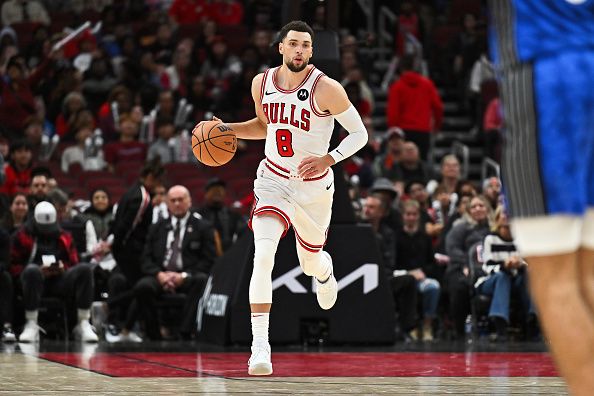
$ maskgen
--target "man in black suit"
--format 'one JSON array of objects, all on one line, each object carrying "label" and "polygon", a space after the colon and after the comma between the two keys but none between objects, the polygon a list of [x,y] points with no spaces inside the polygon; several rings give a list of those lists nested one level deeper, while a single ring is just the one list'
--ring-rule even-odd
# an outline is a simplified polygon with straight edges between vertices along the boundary
[{"label": "man in black suit", "polygon": [[186,187],[178,185],[170,188],[167,194],[166,202],[171,216],[152,225],[148,233],[142,259],[142,270],[145,275],[137,284],[134,289],[140,311],[145,320],[147,334],[150,339],[160,339],[155,303],[156,298],[164,293],[182,293],[187,296],[181,326],[182,335],[190,334],[195,320],[198,301],[204,289],[216,255],[215,250],[214,228],[198,214],[190,212],[191,202],[190,193]]},{"label": "man in black suit", "polygon": [[112,271],[108,283],[109,295],[108,306],[109,304],[108,331],[115,338],[119,332],[119,328],[125,322],[134,322],[136,308],[130,305],[133,297],[131,289],[143,275],[141,268],[141,258],[147,234],[152,221],[152,212],[151,197],[152,191],[156,185],[160,184],[164,169],[158,160],[153,160],[145,164],[140,173],[140,178],[122,197],[118,203],[118,207],[111,228],[113,236],[112,252],[117,264],[116,268]]}]

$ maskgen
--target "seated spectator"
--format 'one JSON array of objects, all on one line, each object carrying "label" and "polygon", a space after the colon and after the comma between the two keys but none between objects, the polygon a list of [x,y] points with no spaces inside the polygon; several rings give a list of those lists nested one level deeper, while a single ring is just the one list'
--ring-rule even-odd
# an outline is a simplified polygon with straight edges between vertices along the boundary
[{"label": "seated spectator", "polygon": [[474,281],[470,276],[468,253],[471,246],[480,241],[490,232],[492,211],[486,198],[482,196],[476,196],[471,199],[469,208],[464,220],[453,227],[446,237],[446,252],[450,259],[446,272],[444,281],[449,302],[450,318],[454,323],[457,337],[464,337],[464,326],[465,320],[470,311],[470,299],[469,290]]},{"label": "seated spectator", "polygon": [[0,332],[0,341],[5,342],[16,342],[16,337],[12,329],[13,317],[12,308],[13,310],[13,285],[12,278],[8,272],[9,268],[10,236],[4,229],[0,227],[0,324],[2,328]]},{"label": "seated spectator", "polygon": [[434,261],[431,238],[420,225],[420,206],[418,202],[413,200],[409,200],[403,203],[403,226],[396,236],[396,261],[395,270],[405,270],[415,278],[417,287],[423,298],[423,319],[422,336],[416,336],[424,341],[433,341],[433,321],[436,317],[440,293],[440,282],[434,278],[441,275]]},{"label": "seated spectator", "polygon": [[120,116],[120,136],[119,141],[108,143],[104,146],[105,159],[108,169],[114,173],[115,167],[119,162],[143,162],[146,158],[147,149],[146,144],[138,141],[139,125],[134,121],[130,115],[124,114]]},{"label": "seated spectator", "polygon": [[204,204],[198,211],[204,218],[212,224],[217,231],[221,241],[223,252],[227,251],[246,228],[246,223],[241,215],[229,207],[226,203],[226,184],[221,178],[213,178],[208,181],[205,187]]},{"label": "seated spectator", "polygon": [[402,146],[400,160],[398,161],[398,165],[402,179],[402,183],[405,185],[412,180],[420,180],[427,184],[429,177],[429,172],[423,162],[421,161],[418,148],[414,142],[405,141]]},{"label": "seated spectator", "polygon": [[403,131],[399,128],[392,128],[387,131],[386,140],[385,152],[377,156],[374,162],[373,168],[375,177],[378,178],[386,178],[393,182],[402,181],[403,177],[400,169],[398,165],[402,158],[403,147],[405,139]]},{"label": "seated spectator", "polygon": [[181,146],[179,136],[176,136],[176,129],[172,119],[168,119],[157,119],[155,126],[158,138],[150,145],[147,158],[149,160],[159,157],[164,165],[165,164],[173,162],[179,162],[180,160],[181,152],[180,154]]},{"label": "seated spectator", "polygon": [[421,226],[429,236],[433,238],[439,236],[443,228],[443,224],[436,222],[432,216],[429,197],[424,185],[421,181],[412,181],[405,186],[405,193],[408,199],[414,200],[418,202],[421,210],[420,213],[420,222]]},{"label": "seated spectator", "polygon": [[173,0],[169,9],[168,14],[173,22],[177,24],[192,24],[202,23],[210,18],[210,13],[209,2],[205,0]]},{"label": "seated spectator", "polygon": [[85,99],[81,93],[76,91],[68,93],[62,102],[62,108],[56,119],[55,124],[56,134],[63,138],[67,136],[71,137],[75,133],[74,126],[78,124],[79,116],[82,111],[87,109],[87,104]]},{"label": "seated spectator", "polygon": [[82,92],[87,101],[89,109],[93,112],[97,112],[102,103],[106,101],[109,93],[114,86],[116,85],[117,81],[113,75],[108,58],[103,55],[93,59],[88,70],[84,74],[82,85]]},{"label": "seated spectator", "polygon": [[0,82],[0,124],[3,126],[5,133],[11,140],[23,138],[24,123],[27,118],[36,114],[37,110],[33,90],[38,84],[47,71],[49,64],[49,59],[43,60],[45,61],[30,74],[27,68],[24,59],[18,55],[14,55],[8,61],[5,75]]},{"label": "seated spectator", "polygon": [[164,219],[152,226],[149,230],[142,258],[142,268],[145,275],[134,288],[146,325],[147,335],[152,339],[158,339],[165,335],[164,328],[159,332],[159,324],[156,313],[155,298],[164,293],[185,293],[187,297],[182,317],[181,330],[182,334],[190,336],[195,318],[198,301],[203,291],[215,258],[215,232],[210,223],[202,219],[199,214],[190,212],[191,202],[190,193],[185,187],[177,185],[169,189],[167,196],[167,204],[172,219]]},{"label": "seated spectator", "polygon": [[165,89],[173,91],[182,97],[186,97],[188,94],[188,87],[190,83],[188,75],[188,70],[190,62],[190,53],[182,46],[179,45],[173,55],[173,63],[165,68],[164,72],[160,75],[160,85]]},{"label": "seated spectator", "polygon": [[387,226],[382,220],[387,212],[388,207],[385,202],[381,197],[375,195],[371,195],[366,198],[363,207],[363,219],[370,223],[374,231],[378,245],[386,278],[390,284],[395,305],[398,312],[398,324],[405,339],[416,338],[417,334],[412,331],[416,328],[417,317],[417,284],[415,277],[405,271],[400,271],[396,269],[396,239],[395,234],[391,227]]},{"label": "seated spectator", "polygon": [[391,181],[385,178],[377,178],[368,192],[381,199],[383,204],[387,208],[383,212],[382,223],[391,228],[395,234],[402,226],[402,217],[397,204],[398,192]]},{"label": "seated spectator", "polygon": [[50,202],[41,202],[35,207],[34,215],[26,225],[16,233],[11,248],[11,273],[20,280],[22,288],[26,322],[23,332],[19,336],[19,342],[38,342],[40,328],[37,323],[39,306],[43,295],[55,295],[65,299],[74,299],[77,309],[79,322],[74,330],[75,337],[85,342],[97,342],[98,339],[89,322],[90,310],[93,294],[92,268],[87,264],[79,262],[77,252],[71,235],[61,229],[58,224],[56,210]]},{"label": "seated spectator", "polygon": [[442,158],[441,163],[439,180],[432,180],[427,183],[427,190],[430,195],[432,195],[439,184],[443,185],[446,191],[451,194],[455,193],[461,178],[460,169],[460,163],[457,157],[453,154],[448,154]]},{"label": "seated spectator", "polygon": [[0,228],[2,228],[7,231],[9,235],[13,235],[26,221],[29,208],[26,194],[22,193],[16,193],[11,199],[10,203],[9,210],[4,216],[0,224]]},{"label": "seated spectator", "polygon": [[502,205],[496,209],[493,232],[484,238],[482,254],[484,277],[480,277],[475,284],[476,292],[492,297],[488,315],[495,325],[496,333],[491,335],[491,340],[503,341],[507,340],[507,327],[510,320],[510,312],[511,294],[516,290],[520,298],[524,313],[523,318],[529,323],[535,324],[535,309],[530,299],[527,286],[527,273],[526,268],[528,264],[521,258],[513,241],[507,216]]},{"label": "seated spectator", "polygon": [[113,213],[109,195],[105,189],[94,189],[90,196],[91,205],[82,213],[76,217],[76,220],[83,222],[85,224],[86,246],[86,253],[91,259],[91,263],[98,263],[103,270],[110,271],[115,267],[115,261],[111,254],[111,244],[108,238],[109,234],[109,228],[113,219]]},{"label": "seated spectator", "polygon": [[5,178],[4,184],[0,186],[0,193],[10,197],[17,193],[17,192],[28,193],[31,181],[32,159],[32,153],[30,145],[24,140],[19,140],[10,144],[9,162],[4,166]]},{"label": "seated spectator", "polygon": [[5,27],[16,23],[29,22],[37,22],[46,25],[50,25],[50,17],[42,2],[35,0],[21,1],[23,0],[8,0],[3,3],[1,11],[2,23]]},{"label": "seated spectator", "polygon": [[[430,214],[435,224],[439,224],[443,226],[447,223],[450,217],[455,213],[457,200],[452,203],[452,194],[450,194],[446,191],[445,186],[438,186],[433,195],[433,198],[431,204]],[[440,235],[436,235],[437,238]]]},{"label": "seated spectator", "polygon": [[231,25],[239,25],[242,21],[244,12],[242,2],[235,0],[216,0],[209,5],[210,18],[216,22],[218,26]]},{"label": "seated spectator", "polygon": [[28,116],[23,125],[24,129],[24,137],[31,147],[32,153],[33,158],[42,159],[43,150],[42,147],[42,140],[44,133],[44,122],[41,118],[36,115]]},{"label": "seated spectator", "polygon": [[65,149],[62,155],[61,164],[61,168],[64,173],[68,173],[70,166],[76,163],[80,164],[83,170],[87,171],[92,170],[100,170],[105,168],[106,166],[102,147],[97,140],[92,138],[93,132],[90,126],[81,126],[75,132],[75,136],[76,144]]},{"label": "seated spectator", "polygon": [[[132,94],[128,88],[122,85],[116,85],[110,92],[106,102],[103,103],[99,109],[98,114],[98,127],[101,129],[104,139],[109,142],[116,141],[119,130],[118,119],[120,115],[127,114],[131,115],[135,122],[140,122],[140,120],[135,118],[133,111],[133,101]],[[116,111],[114,114],[114,103],[116,106]],[[143,118],[141,114],[140,119]]]},{"label": "seated spectator", "polygon": [[49,191],[49,186],[48,182],[49,176],[44,170],[40,168],[36,168],[33,172],[34,173],[31,179],[31,185],[30,183],[29,193],[27,197],[29,209],[30,208],[32,212],[33,210],[40,201],[49,201],[48,195]]},{"label": "seated spectator", "polygon": [[486,197],[490,203],[491,207],[496,208],[500,205],[503,198],[501,192],[501,182],[498,177],[493,176],[493,177],[486,178],[483,182],[482,187],[482,195]]},{"label": "seated spectator", "polygon": [[165,198],[167,190],[164,185],[158,185],[153,188],[152,201],[153,211],[152,224],[156,223],[162,219],[169,219],[169,214]]}]

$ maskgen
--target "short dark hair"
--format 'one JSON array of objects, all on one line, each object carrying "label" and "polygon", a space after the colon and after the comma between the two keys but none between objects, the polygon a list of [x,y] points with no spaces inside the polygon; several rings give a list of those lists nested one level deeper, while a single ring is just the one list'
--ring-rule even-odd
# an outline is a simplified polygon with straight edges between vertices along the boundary
[{"label": "short dark hair", "polygon": [[304,32],[309,33],[313,42],[314,34],[313,30],[306,22],[298,20],[299,21],[292,21],[283,26],[278,35],[277,42],[282,42],[287,35],[289,31],[294,30],[292,31]]},{"label": "short dark hair", "polygon": [[149,174],[158,179],[162,177],[165,172],[165,170],[161,163],[160,159],[161,158],[157,157],[145,163],[140,172],[140,177],[145,179]]},{"label": "short dark hair", "polygon": [[402,72],[409,71],[415,71],[416,67],[415,66],[415,57],[412,55],[408,54],[404,56],[403,56],[401,60],[400,61],[400,69]]}]

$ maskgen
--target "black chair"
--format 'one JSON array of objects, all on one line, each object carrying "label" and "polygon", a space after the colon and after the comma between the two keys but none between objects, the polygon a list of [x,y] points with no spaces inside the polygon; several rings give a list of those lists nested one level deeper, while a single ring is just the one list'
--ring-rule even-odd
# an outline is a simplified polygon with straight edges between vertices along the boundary
[{"label": "black chair", "polygon": [[55,334],[60,339],[67,340],[69,336],[68,325],[68,306],[62,299],[54,297],[42,297],[40,302],[39,311],[39,325],[49,334]]},{"label": "black chair", "polygon": [[470,292],[471,300],[470,306],[471,310],[472,328],[472,333],[473,337],[477,337],[479,334],[479,329],[488,328],[489,323],[488,314],[491,302],[491,297],[477,292],[474,286],[475,282],[482,276],[485,276],[482,266],[483,262],[482,257],[482,253],[483,245],[481,240],[471,246],[468,252],[468,263],[471,282]]}]

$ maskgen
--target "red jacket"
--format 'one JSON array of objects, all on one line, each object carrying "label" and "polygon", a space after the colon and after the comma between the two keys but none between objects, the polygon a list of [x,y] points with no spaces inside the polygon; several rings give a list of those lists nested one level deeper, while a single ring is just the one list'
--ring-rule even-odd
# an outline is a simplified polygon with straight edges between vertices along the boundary
[{"label": "red jacket", "polygon": [[[35,237],[32,233],[28,224],[20,228],[14,235],[10,250],[10,273],[15,277],[20,275],[24,268],[29,262],[35,240]],[[56,252],[56,259],[64,261],[65,271],[79,262],[78,254],[71,234],[65,231],[61,230],[59,235],[58,252]]]},{"label": "red jacket", "polygon": [[11,197],[18,192],[22,192],[28,194],[31,180],[31,167],[19,172],[10,164],[6,164],[4,169],[5,173],[5,182],[0,187],[0,194],[5,194]]},{"label": "red jacket", "polygon": [[417,73],[408,71],[410,72],[404,72],[399,80],[392,84],[389,90],[387,106],[387,123],[389,127],[397,126],[404,130],[423,131],[429,132],[440,129],[443,116],[443,105],[436,88],[431,80]]}]

